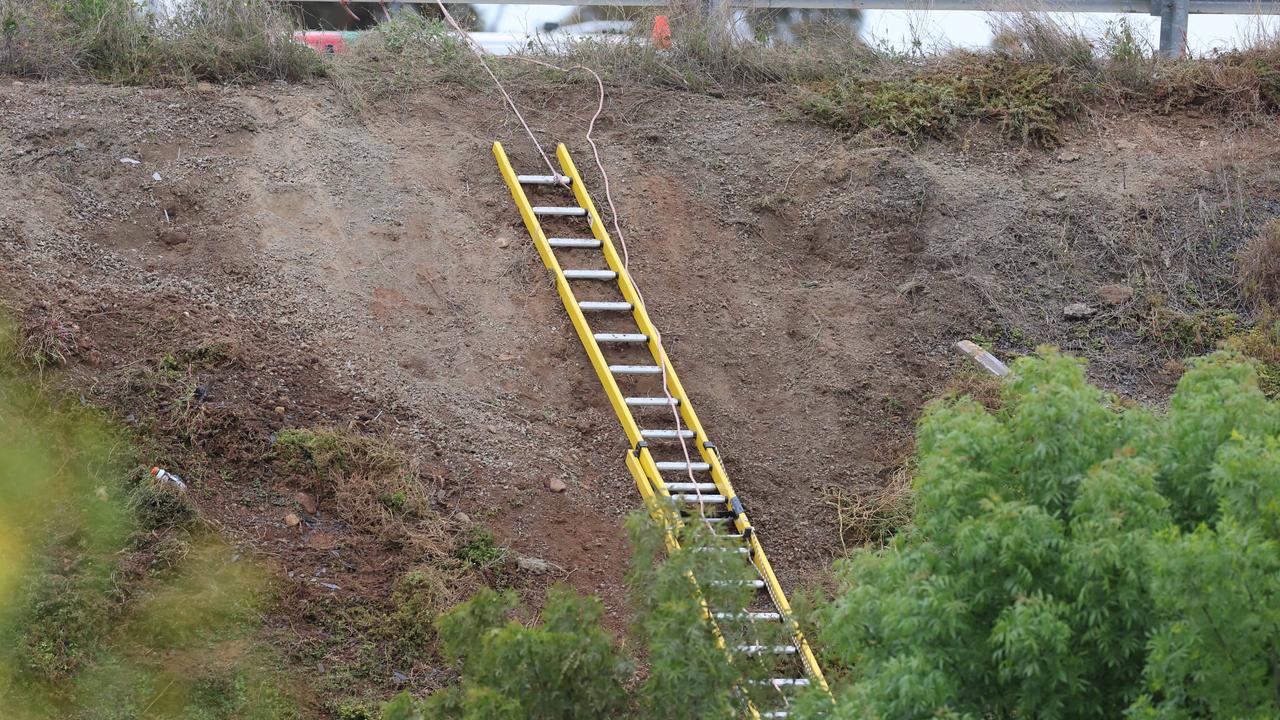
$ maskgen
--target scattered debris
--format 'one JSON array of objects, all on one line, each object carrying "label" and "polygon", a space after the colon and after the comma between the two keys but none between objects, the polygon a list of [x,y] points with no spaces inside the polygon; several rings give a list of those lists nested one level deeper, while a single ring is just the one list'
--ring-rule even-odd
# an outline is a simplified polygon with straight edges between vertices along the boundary
[{"label": "scattered debris", "polygon": [[1074,303],[1063,307],[1063,318],[1069,321],[1077,321],[1086,320],[1097,314],[1097,309],[1084,303]]},{"label": "scattered debris", "polygon": [[1009,367],[993,355],[971,341],[963,340],[956,343],[954,347],[974,360],[980,365],[996,376],[1003,377],[1010,373]]},{"label": "scattered debris", "polygon": [[178,476],[158,467],[152,467],[151,474],[159,480],[164,481],[166,480],[172,483],[182,492],[186,492],[187,486],[183,480]]}]

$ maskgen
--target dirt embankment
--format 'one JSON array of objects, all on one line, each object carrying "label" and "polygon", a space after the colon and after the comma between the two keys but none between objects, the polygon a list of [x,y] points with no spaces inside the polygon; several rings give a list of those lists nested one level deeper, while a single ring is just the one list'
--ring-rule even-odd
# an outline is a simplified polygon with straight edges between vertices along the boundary
[{"label": "dirt embankment", "polygon": [[[621,461],[625,442],[493,165],[489,143],[502,139],[522,170],[537,172],[536,158],[493,94],[446,98],[424,92],[361,122],[336,107],[325,85],[195,92],[15,82],[0,87],[0,266],[4,298],[21,315],[50,315],[77,328],[66,383],[127,419],[140,396],[130,372],[168,355],[219,342],[227,356],[201,376],[202,425],[181,441],[228,471],[199,473],[192,484],[205,512],[288,571],[341,555],[330,592],[310,585],[297,593],[385,593],[397,561],[383,546],[342,523],[289,529],[280,520],[293,491],[258,461],[283,428],[330,424],[387,434],[423,461],[442,517],[464,513],[521,553],[549,560],[576,587],[602,595],[616,628],[625,612],[621,578],[628,552],[619,521],[639,502]],[[959,338],[978,338],[1007,356],[1049,342],[1091,359],[1095,379],[1140,400],[1159,400],[1177,375],[1173,357],[1213,336],[1196,324],[1210,311],[1235,309],[1233,257],[1241,242],[1280,207],[1280,147],[1274,127],[1232,127],[1191,117],[1093,117],[1056,151],[1016,148],[979,127],[958,144],[917,149],[795,122],[765,100],[714,98],[648,90],[612,97],[599,134],[629,244],[633,270],[678,369],[788,587],[822,580],[842,544],[829,488],[855,494],[884,483],[905,461],[920,408],[965,364],[949,348]],[[595,182],[580,128],[595,99],[577,87],[521,92],[540,135],[567,143]],[[1068,322],[1063,306],[1090,304],[1092,319]],[[547,489],[552,477],[567,483],[562,494]]]}]

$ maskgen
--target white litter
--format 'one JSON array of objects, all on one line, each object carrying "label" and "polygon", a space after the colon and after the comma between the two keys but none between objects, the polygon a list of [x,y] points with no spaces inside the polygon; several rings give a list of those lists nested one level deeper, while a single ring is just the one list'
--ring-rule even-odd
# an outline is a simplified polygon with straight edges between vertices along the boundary
[{"label": "white litter", "polygon": [[120,159],[121,163],[133,165],[139,165],[142,163],[139,161],[128,157],[124,157]]},{"label": "white litter", "polygon": [[152,178],[156,181],[161,181],[162,179],[162,175],[158,172],[154,172]]}]

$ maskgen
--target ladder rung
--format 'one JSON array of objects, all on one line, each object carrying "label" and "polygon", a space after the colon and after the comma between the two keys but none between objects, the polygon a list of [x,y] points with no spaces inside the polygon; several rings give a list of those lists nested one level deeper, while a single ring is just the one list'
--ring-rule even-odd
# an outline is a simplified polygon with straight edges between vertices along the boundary
[{"label": "ladder rung", "polygon": [[668,406],[673,403],[677,406],[681,404],[679,398],[651,397],[627,397],[624,402],[629,406],[635,407],[650,406]]},{"label": "ladder rung", "polygon": [[617,272],[610,270],[572,269],[562,271],[566,279],[603,280],[611,280],[617,278]]},{"label": "ladder rung", "polygon": [[[712,517],[690,517],[686,518],[686,521],[691,521],[696,520],[708,523],[714,523],[718,524],[723,523],[731,523],[735,519],[730,516],[714,516]],[[734,539],[741,539],[742,535],[724,535],[723,537]]]},{"label": "ladder rung", "polygon": [[765,585],[764,581],[760,579],[752,580],[740,580],[718,581],[710,581],[708,584],[712,586],[723,587],[735,586],[739,587],[744,586],[748,586],[762,589]]},{"label": "ladder rung", "polygon": [[675,494],[670,497],[679,502],[709,504],[721,504],[726,502],[725,496],[718,494],[704,494],[700,495],[690,494]]},{"label": "ladder rung", "polygon": [[627,302],[603,301],[581,301],[577,304],[582,311],[630,311],[632,307],[631,303]]},{"label": "ladder rung", "polygon": [[532,207],[533,212],[537,215],[558,216],[567,216],[576,217],[587,216],[586,208],[578,207],[544,206]]},{"label": "ladder rung", "polygon": [[767,654],[793,654],[798,651],[795,645],[740,645],[733,648],[733,652],[750,655]]},{"label": "ladder rung", "polygon": [[747,547],[706,547],[704,548],[695,548],[694,551],[699,552],[731,552],[737,554],[749,554],[752,550]]},{"label": "ladder rung", "polygon": [[790,713],[787,711],[772,711],[761,713],[760,716],[763,720],[784,720],[790,717]]},{"label": "ladder rung", "polygon": [[688,463],[681,461],[662,461],[654,463],[659,471],[680,471],[691,470],[696,472],[709,471],[710,465],[704,462],[696,462]]},{"label": "ladder rung", "polygon": [[594,333],[594,339],[598,342],[642,343],[648,341],[648,337],[644,334],[632,333]]},{"label": "ladder rung", "polygon": [[715,493],[718,489],[715,483],[701,483],[679,482],[665,483],[665,486],[669,492],[708,492]]},{"label": "ladder rung", "polygon": [[542,175],[518,175],[517,179],[520,184],[541,185],[556,185],[567,186],[571,185],[571,178],[567,176]]},{"label": "ladder rung", "polygon": [[653,430],[641,430],[641,434],[644,439],[674,439],[678,437],[689,439],[695,438],[696,434],[694,431],[686,429],[679,430],[677,436],[677,431],[672,429],[655,429]]},{"label": "ladder rung", "polygon": [[731,620],[750,621],[754,622],[759,621],[765,622],[770,621],[781,621],[782,617],[780,613],[774,612],[744,612],[740,613],[720,612],[713,614],[717,620]]},{"label": "ladder rung", "polygon": [[564,238],[554,237],[548,239],[548,244],[554,248],[599,248],[602,244],[600,240],[592,238]]},{"label": "ladder rung", "polygon": [[662,374],[662,367],[655,365],[610,365],[609,369],[612,373],[617,374],[648,375],[658,375]]},{"label": "ladder rung", "polygon": [[788,686],[804,687],[809,685],[809,680],[806,678],[771,678],[773,679],[755,680],[747,681],[751,684],[756,685],[770,685],[776,688]]}]

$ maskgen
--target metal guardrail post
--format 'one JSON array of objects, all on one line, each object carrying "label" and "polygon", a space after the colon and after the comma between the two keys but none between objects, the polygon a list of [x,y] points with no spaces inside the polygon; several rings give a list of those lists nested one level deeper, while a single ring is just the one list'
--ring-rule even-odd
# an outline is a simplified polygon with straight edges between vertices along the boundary
[{"label": "metal guardrail post", "polygon": [[1170,59],[1176,59],[1183,56],[1186,46],[1190,5],[1189,0],[1153,0],[1152,15],[1160,16],[1160,32],[1159,51],[1161,56]]}]

